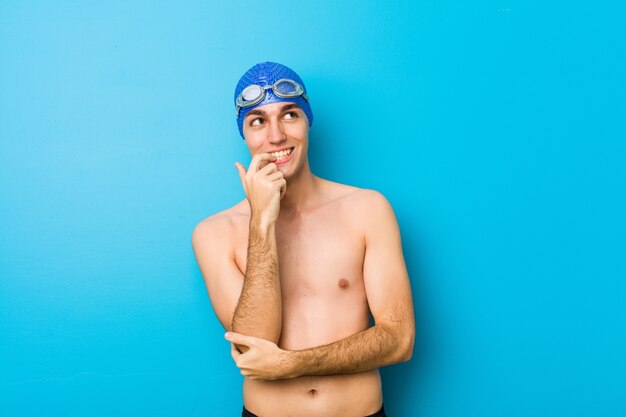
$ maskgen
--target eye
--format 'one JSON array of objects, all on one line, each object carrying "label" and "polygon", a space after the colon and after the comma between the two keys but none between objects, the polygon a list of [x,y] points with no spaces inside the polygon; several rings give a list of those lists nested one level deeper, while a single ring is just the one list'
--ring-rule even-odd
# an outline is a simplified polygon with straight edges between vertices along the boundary
[{"label": "eye", "polygon": [[256,126],[260,125],[265,121],[261,118],[255,118],[250,122],[250,126]]},{"label": "eye", "polygon": [[293,111],[286,113],[284,117],[285,119],[289,120],[297,118],[298,116],[297,112]]}]

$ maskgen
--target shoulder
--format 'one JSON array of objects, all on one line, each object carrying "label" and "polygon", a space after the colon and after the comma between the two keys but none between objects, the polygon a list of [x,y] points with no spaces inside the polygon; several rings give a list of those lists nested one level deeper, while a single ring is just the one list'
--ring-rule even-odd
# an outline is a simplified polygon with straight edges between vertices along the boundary
[{"label": "shoulder", "polygon": [[379,191],[373,189],[363,188],[336,183],[344,191],[341,200],[342,205],[348,210],[356,215],[361,214],[368,216],[385,212],[392,211],[391,205],[385,196]]},{"label": "shoulder", "polygon": [[243,201],[225,210],[218,212],[207,217],[198,222],[194,228],[192,235],[192,243],[193,247],[208,245],[214,243],[218,243],[223,246],[225,242],[235,238],[238,232],[249,220],[249,214],[244,204],[246,200]]},{"label": "shoulder", "polygon": [[382,210],[391,209],[391,205],[385,196],[379,191],[372,189],[361,188],[357,190],[359,191],[351,195],[352,199],[351,203],[357,204],[361,208],[370,211],[374,210],[375,211]]},{"label": "shoulder", "polygon": [[329,195],[332,202],[338,202],[353,209],[362,209],[369,208],[373,205],[377,207],[381,207],[390,206],[388,201],[382,193],[376,190],[358,187],[331,181],[323,180],[324,187],[328,190],[326,194]]},{"label": "shoulder", "polygon": [[342,204],[342,211],[347,214],[346,218],[352,225],[362,236],[366,245],[372,241],[384,235],[396,233],[398,228],[398,222],[394,211],[388,199],[379,191],[372,189],[354,187],[355,189],[344,197]]},{"label": "shoulder", "polygon": [[381,226],[393,224],[396,220],[394,211],[388,199],[379,191],[372,189],[358,187],[327,181],[326,187],[332,190],[330,194],[335,196],[332,200],[335,204],[334,208],[345,215],[344,218],[352,224],[358,229],[364,232]]},{"label": "shoulder", "polygon": [[365,235],[367,240],[367,235],[378,235],[384,230],[394,229],[397,225],[397,221],[394,210],[386,197],[379,191],[371,189],[363,189],[353,195],[351,204],[356,208],[354,215]]}]

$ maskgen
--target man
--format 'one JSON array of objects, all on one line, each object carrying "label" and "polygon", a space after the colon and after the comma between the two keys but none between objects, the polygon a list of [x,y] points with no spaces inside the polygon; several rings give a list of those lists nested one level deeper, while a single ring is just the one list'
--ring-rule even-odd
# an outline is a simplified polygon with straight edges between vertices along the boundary
[{"label": "man", "polygon": [[[392,207],[380,193],[328,181],[312,175],[308,160],[308,135],[313,116],[304,84],[297,74],[284,65],[266,62],[254,66],[243,75],[235,89],[235,104],[239,129],[252,158],[248,169],[235,163],[247,198],[234,206],[200,221],[193,232],[192,243],[216,315],[226,330],[226,339],[231,342],[231,353],[244,378],[243,388],[244,416],[277,417],[285,416],[322,417],[344,417],[383,416],[381,379],[377,368],[411,359],[414,339],[414,316],[410,285],[403,256],[398,225]],[[370,311],[376,324],[370,327]]]}]

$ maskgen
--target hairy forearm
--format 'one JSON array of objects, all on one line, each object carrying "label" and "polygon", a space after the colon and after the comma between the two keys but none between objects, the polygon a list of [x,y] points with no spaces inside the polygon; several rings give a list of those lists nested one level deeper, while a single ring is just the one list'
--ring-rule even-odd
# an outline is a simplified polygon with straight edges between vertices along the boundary
[{"label": "hairy forearm", "polygon": [[289,364],[289,377],[342,374],[360,372],[377,368],[410,359],[413,347],[413,331],[401,322],[382,322],[370,328],[333,343],[314,348],[297,351],[288,351],[287,360]]},{"label": "hairy forearm", "polygon": [[235,309],[231,327],[235,332],[262,338],[277,343],[281,333],[282,313],[281,290],[279,274],[279,267],[275,231],[275,223],[265,225],[252,215],[250,224],[246,271],[242,291]]}]

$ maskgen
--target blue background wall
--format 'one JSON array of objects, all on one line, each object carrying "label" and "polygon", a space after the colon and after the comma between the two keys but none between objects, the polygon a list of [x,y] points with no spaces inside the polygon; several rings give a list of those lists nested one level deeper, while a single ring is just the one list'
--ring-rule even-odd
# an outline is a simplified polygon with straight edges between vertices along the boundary
[{"label": "blue background wall", "polygon": [[233,162],[250,160],[234,125],[232,91],[239,76],[256,61],[277,60],[295,68],[306,81],[316,118],[311,134],[311,166],[317,176],[382,191],[392,203],[399,219],[415,300],[419,334],[413,361],[384,369],[386,405],[391,416],[465,417],[626,416],[626,130],[625,126],[626,8],[620,2],[460,1],[317,1],[308,6],[282,2],[152,2],[4,1],[0,2],[0,416],[236,416],[241,406],[240,379],[210,304],[190,246],[191,233],[197,221],[244,198]]}]

